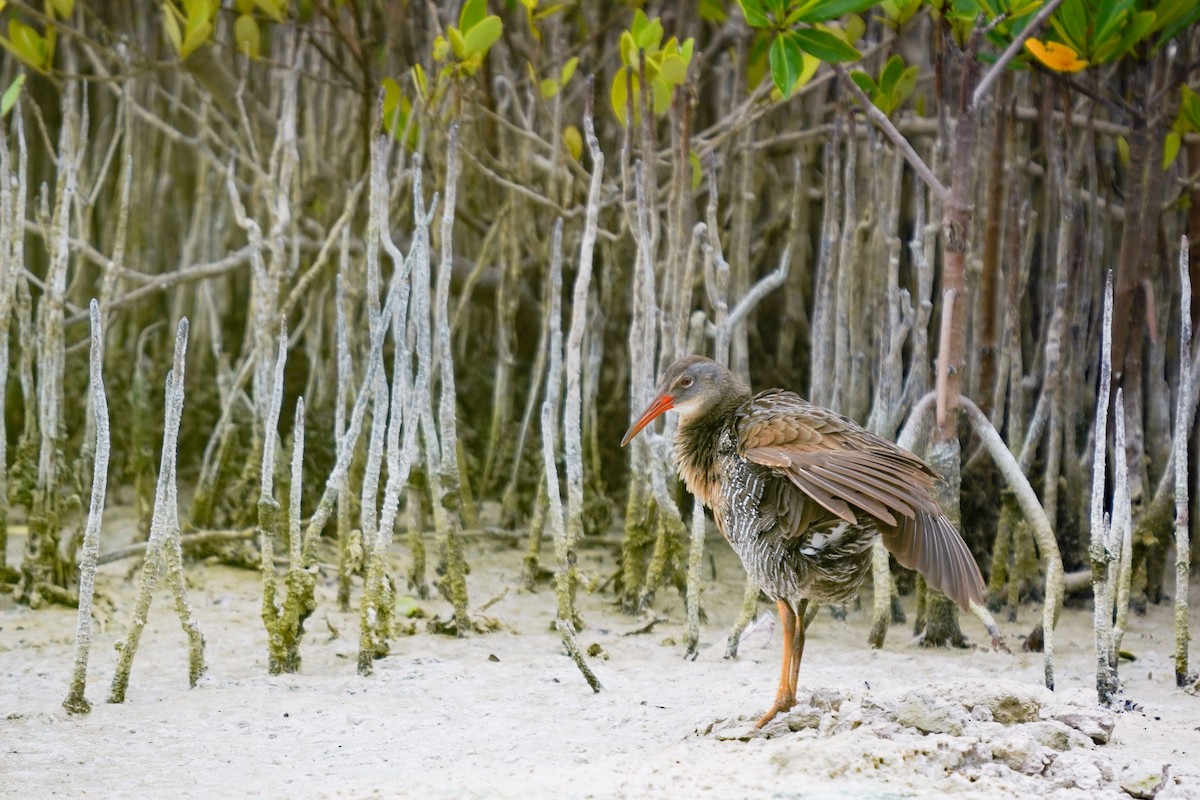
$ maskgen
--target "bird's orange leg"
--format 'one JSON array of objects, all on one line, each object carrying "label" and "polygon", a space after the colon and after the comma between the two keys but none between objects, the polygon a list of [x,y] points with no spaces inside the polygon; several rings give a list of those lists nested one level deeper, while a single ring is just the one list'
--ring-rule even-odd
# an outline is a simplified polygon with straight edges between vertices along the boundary
[{"label": "bird's orange leg", "polygon": [[[783,654],[780,679],[774,704],[756,724],[755,728],[762,728],[779,713],[788,711],[794,704],[794,692],[795,684],[794,671],[791,663],[795,649],[796,635],[803,636],[803,619],[798,620],[790,604],[785,600],[777,600],[778,611],[783,627]],[[798,673],[798,658],[794,670]],[[799,626],[800,633],[796,634]]]},{"label": "bird's orange leg", "polygon": [[789,678],[789,693],[794,705],[797,688],[798,676],[804,649],[806,633],[806,626],[805,622],[808,600],[803,599],[798,602],[795,614],[794,636],[791,645],[791,652],[789,658],[790,673]]}]

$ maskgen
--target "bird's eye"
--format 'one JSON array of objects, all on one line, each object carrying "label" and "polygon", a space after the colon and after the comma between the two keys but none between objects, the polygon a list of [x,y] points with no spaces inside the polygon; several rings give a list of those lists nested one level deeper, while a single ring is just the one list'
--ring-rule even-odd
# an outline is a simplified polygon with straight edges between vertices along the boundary
[{"label": "bird's eye", "polygon": [[685,376],[681,378],[679,383],[680,387],[685,389],[689,388],[694,384],[694,379],[690,376]]}]

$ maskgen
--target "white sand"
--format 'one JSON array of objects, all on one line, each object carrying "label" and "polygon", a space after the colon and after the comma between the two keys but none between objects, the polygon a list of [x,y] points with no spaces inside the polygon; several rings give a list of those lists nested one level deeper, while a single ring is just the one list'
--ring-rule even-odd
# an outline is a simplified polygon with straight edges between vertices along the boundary
[{"label": "white sand", "polygon": [[[655,610],[666,619],[647,634],[624,636],[642,624],[613,608],[610,595],[583,595],[583,647],[598,643],[610,657],[590,659],[605,691],[593,695],[549,628],[555,602],[548,586],[533,595],[512,591],[486,612],[506,625],[502,632],[453,639],[424,632],[397,639],[370,679],[356,675],[357,615],[336,612],[331,577],[325,574],[303,648],[303,673],[276,677],[266,676],[258,574],[220,566],[189,564],[190,593],[207,641],[207,673],[195,690],[187,687],[184,637],[166,591],[158,590],[124,705],[105,704],[115,662],[114,648],[132,614],[131,560],[102,568],[98,581],[98,629],[88,679],[92,713],[74,718],[61,707],[69,681],[76,613],[63,607],[31,611],[0,594],[0,797],[719,797],[808,798],[979,797],[1122,798],[1129,790],[1164,800],[1200,796],[1200,698],[1174,688],[1171,608],[1163,605],[1133,620],[1124,644],[1139,660],[1122,665],[1123,696],[1140,710],[1117,714],[1110,743],[1098,746],[1069,725],[1043,718],[1066,715],[1077,726],[1108,717],[1094,710],[1090,610],[1066,609],[1057,632],[1057,693],[1041,690],[1041,655],[1020,653],[1020,640],[1039,611],[1026,606],[1019,623],[1003,625],[1013,654],[980,649],[934,650],[913,645],[908,625],[893,627],[883,652],[867,648],[868,609],[838,623],[824,610],[810,631],[801,678],[802,708],[758,734],[750,725],[774,696],[779,639],[723,661],[724,637],[740,599],[742,572],[726,545],[714,540],[718,579],[706,586],[702,653],[694,663],[682,659],[683,603],[674,590],[661,592]],[[468,552],[473,607],[518,583],[521,551],[514,544],[473,540]],[[990,719],[987,697],[1011,700],[1032,716],[1005,724]],[[612,569],[612,553],[590,548],[582,553],[583,568],[603,575]],[[973,619],[963,619],[966,632],[977,643],[988,639]],[[431,614],[446,614],[448,604],[434,599],[420,605]],[[1200,668],[1200,649],[1193,643],[1192,664]],[[9,543],[17,559],[21,536]]]}]

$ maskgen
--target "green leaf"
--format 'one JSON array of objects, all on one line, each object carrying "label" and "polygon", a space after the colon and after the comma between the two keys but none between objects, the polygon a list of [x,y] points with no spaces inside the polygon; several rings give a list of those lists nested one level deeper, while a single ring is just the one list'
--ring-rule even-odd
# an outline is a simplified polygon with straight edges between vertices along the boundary
[{"label": "green leaf", "polygon": [[1117,57],[1127,52],[1143,39],[1152,29],[1155,21],[1155,14],[1151,11],[1145,11],[1133,15],[1118,42],[1116,53]]},{"label": "green leaf", "polygon": [[557,3],[546,7],[534,14],[532,18],[536,21],[540,21],[562,11],[565,7],[563,3]]},{"label": "green leaf", "polygon": [[458,28],[464,32],[468,32],[472,29],[487,16],[487,5],[486,0],[466,0],[460,12],[459,23]]},{"label": "green leaf", "polygon": [[401,90],[399,84],[392,78],[388,77],[383,79],[382,83],[383,93],[383,111],[385,115],[396,109],[399,104],[401,95]]},{"label": "green leaf", "polygon": [[26,79],[26,75],[22,73],[15,77],[8,87],[0,97],[0,117],[7,116],[18,100],[21,90]]},{"label": "green leaf", "polygon": [[854,70],[849,73],[851,79],[867,96],[873,100],[878,93],[878,88],[874,80],[869,74],[862,70]]},{"label": "green leaf", "polygon": [[183,4],[187,17],[194,14],[203,15],[206,19],[211,20],[219,9],[221,0],[183,0]]},{"label": "green leaf", "polygon": [[841,24],[842,28],[843,38],[852,45],[860,39],[864,33],[866,28],[866,24],[862,17],[858,15],[851,15],[846,17]]},{"label": "green leaf", "polygon": [[771,27],[771,23],[764,10],[761,0],[737,0],[739,6],[748,25],[757,28],[764,28]]},{"label": "green leaf", "polygon": [[571,57],[564,65],[561,71],[559,80],[561,85],[565,86],[572,78],[577,66],[579,60],[578,57]]},{"label": "green leaf", "polygon": [[1163,171],[1168,170],[1178,154],[1181,144],[1181,137],[1178,132],[1172,131],[1166,135],[1164,142],[1162,162],[1162,167]]},{"label": "green leaf", "polygon": [[45,41],[35,29],[12,16],[9,20],[9,35],[11,44],[10,49],[19,59],[37,70],[42,71],[44,59]]},{"label": "green leaf", "polygon": [[1173,24],[1196,7],[1193,0],[1162,0],[1156,4],[1152,8],[1156,15],[1157,19],[1155,30],[1161,30]]},{"label": "green leaf", "polygon": [[691,188],[694,193],[700,187],[703,175],[702,165],[699,158],[695,151],[689,151],[689,163],[691,167]]},{"label": "green leaf", "polygon": [[461,60],[465,59],[467,55],[463,36],[459,29],[452,26],[447,26],[447,37],[457,60]]},{"label": "green leaf", "polygon": [[484,54],[499,38],[503,30],[503,25],[499,16],[491,15],[476,23],[465,35],[464,40],[465,55],[469,57],[478,54]]},{"label": "green leaf", "polygon": [[207,42],[212,33],[213,27],[211,23],[206,21],[201,23],[195,27],[190,26],[184,39],[183,44],[180,50],[180,56],[185,59],[194,51]]},{"label": "green leaf", "polygon": [[424,99],[428,97],[428,81],[424,68],[419,64],[414,64],[411,71],[420,97]]},{"label": "green leaf", "polygon": [[432,53],[434,61],[439,63],[443,61],[448,57],[450,49],[450,43],[445,37],[438,35],[435,39],[433,45]]},{"label": "green leaf", "polygon": [[1094,49],[1091,58],[1092,62],[1096,64],[1102,64],[1109,61],[1118,54],[1120,43],[1120,39],[1112,39]]},{"label": "green leaf", "polygon": [[769,71],[769,63],[768,54],[772,39],[765,31],[760,30],[755,33],[751,40],[747,58],[746,75],[747,87],[753,89],[762,83]]},{"label": "green leaf", "polygon": [[261,39],[258,25],[252,15],[244,14],[238,17],[235,23],[234,33],[238,51],[252,59],[257,59],[260,54]]},{"label": "green leaf", "polygon": [[1044,4],[1042,0],[1033,0],[1013,9],[1008,13],[1011,20],[1019,20],[1034,13],[1041,8]]},{"label": "green leaf", "polygon": [[619,39],[619,47],[620,55],[623,65],[631,67],[636,65],[638,49],[632,34],[628,31],[623,31]]},{"label": "green leaf", "polygon": [[787,32],[777,36],[772,43],[769,55],[772,77],[776,86],[785,98],[790,97],[792,91],[799,78],[803,63],[803,54],[795,36],[795,32]]},{"label": "green leaf", "polygon": [[1087,28],[1088,24],[1085,0],[1065,0],[1051,18],[1053,22],[1056,18],[1061,24],[1063,33],[1067,43],[1072,45],[1075,50],[1082,55],[1088,52]]},{"label": "green leaf", "polygon": [[793,30],[789,33],[795,38],[799,47],[805,51],[826,62],[842,62],[855,60],[861,57],[861,53],[855,48],[834,34],[814,28]]},{"label": "green leaf", "polygon": [[894,88],[892,93],[895,100],[894,108],[897,108],[905,102],[911,95],[915,89],[918,82],[920,70],[918,66],[914,65],[904,70]]},{"label": "green leaf", "polygon": [[1131,167],[1131,156],[1129,143],[1123,135],[1117,136],[1117,147],[1119,160],[1123,167],[1127,169]]},{"label": "green leaf", "polygon": [[811,22],[821,22],[831,20],[852,13],[860,13],[875,5],[876,0],[819,0],[815,4],[809,3],[810,8],[805,8],[804,13],[798,17],[798,21]]},{"label": "green leaf", "polygon": [[632,20],[629,31],[636,40],[649,25],[649,21],[643,10],[637,9]]},{"label": "green leaf", "polygon": [[665,57],[662,62],[660,69],[660,74],[667,83],[671,85],[679,85],[686,81],[688,65],[686,61],[678,55],[671,54]]},{"label": "green leaf", "polygon": [[551,99],[557,94],[560,88],[558,81],[552,78],[545,78],[539,84],[539,92],[544,99]]},{"label": "green leaf", "polygon": [[185,42],[189,33],[194,30],[201,29],[206,23],[210,23],[212,18],[212,9],[207,3],[202,0],[193,0],[195,1],[185,3],[187,11],[187,15],[185,31]]},{"label": "green leaf", "polygon": [[1155,51],[1176,36],[1186,28],[1200,21],[1200,4],[1194,4],[1189,7],[1185,4],[1178,17],[1161,23],[1161,33],[1154,46]]},{"label": "green leaf", "polygon": [[[783,21],[783,26],[789,27],[794,27],[796,23],[807,15],[815,10],[817,6],[822,0],[805,0],[797,5],[793,4],[792,8]],[[778,11],[776,14],[776,20],[778,20]]]},{"label": "green leaf", "polygon": [[684,59],[685,63],[690,65],[694,49],[694,39],[689,37],[683,44],[680,50],[680,56]]},{"label": "green leaf", "polygon": [[1092,43],[1094,48],[1098,48],[1111,38],[1116,38],[1120,28],[1121,24],[1132,9],[1133,0],[1101,0],[1093,25]]},{"label": "green leaf", "polygon": [[576,126],[571,125],[565,127],[562,134],[562,141],[568,152],[575,161],[579,161],[582,155],[583,149],[583,140],[582,135]]},{"label": "green leaf", "polygon": [[902,58],[898,55],[893,55],[888,61],[881,73],[879,83],[880,92],[886,95],[890,95],[904,71],[904,63]]},{"label": "green leaf", "polygon": [[920,9],[922,0],[884,0],[880,6],[884,13],[885,17],[893,27],[898,28],[908,22]]},{"label": "green leaf", "polygon": [[663,27],[660,19],[655,18],[639,32],[634,32],[634,39],[638,47],[648,52],[656,52],[660,47],[663,35]]},{"label": "green leaf", "polygon": [[819,59],[808,53],[803,53],[803,65],[798,79],[796,83],[793,87],[793,94],[797,91],[811,80],[823,62]]},{"label": "green leaf", "polygon": [[660,116],[665,113],[670,106],[673,93],[671,87],[662,79],[652,81],[651,86],[653,98],[653,106],[655,115]]},{"label": "green leaf", "polygon": [[783,16],[788,5],[788,0],[763,0],[763,7],[778,20]]},{"label": "green leaf", "polygon": [[257,0],[258,7],[262,9],[264,13],[277,23],[283,22],[286,16],[287,4],[287,0]]},{"label": "green leaf", "polygon": [[698,14],[702,20],[719,25],[725,22],[728,16],[723,3],[721,0],[700,0],[698,10]]},{"label": "green leaf", "polygon": [[1180,109],[1180,114],[1186,121],[1193,131],[1200,131],[1200,97],[1189,87],[1185,84],[1182,88],[1182,95]]},{"label": "green leaf", "polygon": [[67,19],[72,16],[75,0],[50,0],[50,4],[58,18]]},{"label": "green leaf", "polygon": [[163,3],[162,15],[164,30],[168,38],[171,42],[177,53],[182,50],[182,32],[179,25],[174,8],[168,3]]},{"label": "green leaf", "polygon": [[[610,91],[610,102],[613,108],[615,116],[622,125],[626,124],[630,100],[627,84],[628,67],[616,71]],[[639,84],[637,75],[631,75],[634,98],[632,104],[636,115]]]}]

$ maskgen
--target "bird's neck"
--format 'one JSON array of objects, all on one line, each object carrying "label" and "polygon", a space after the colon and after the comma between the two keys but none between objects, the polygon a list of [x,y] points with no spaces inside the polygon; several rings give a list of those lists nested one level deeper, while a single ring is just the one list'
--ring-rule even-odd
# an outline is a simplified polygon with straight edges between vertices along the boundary
[{"label": "bird's neck", "polygon": [[719,479],[718,462],[723,436],[728,432],[735,435],[734,428],[738,411],[749,396],[748,391],[744,396],[740,393],[727,398],[702,414],[682,418],[676,432],[674,444],[674,457],[680,474],[688,490],[710,508],[717,492]]}]

